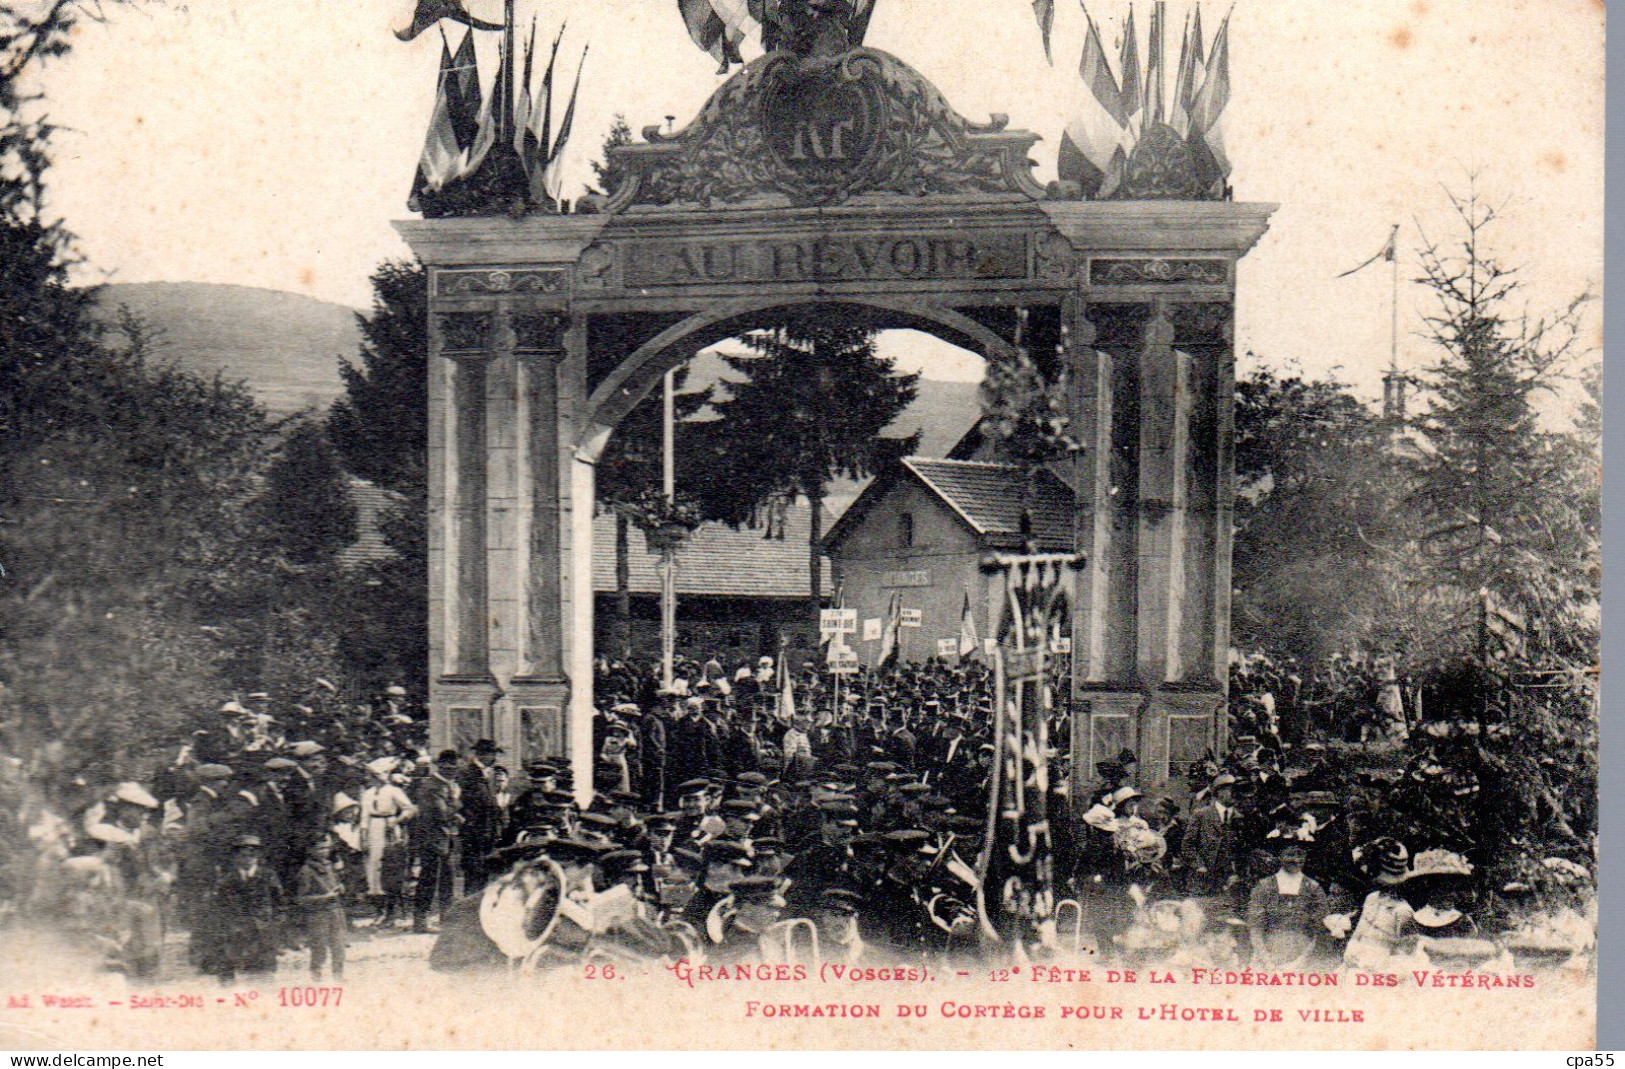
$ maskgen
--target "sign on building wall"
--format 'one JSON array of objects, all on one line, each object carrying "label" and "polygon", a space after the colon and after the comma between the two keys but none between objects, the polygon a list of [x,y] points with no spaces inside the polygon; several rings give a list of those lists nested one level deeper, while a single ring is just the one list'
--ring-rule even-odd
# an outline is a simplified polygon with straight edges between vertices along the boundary
[{"label": "sign on building wall", "polygon": [[929,570],[888,571],[882,574],[881,584],[882,588],[922,588],[931,586],[931,575]]}]

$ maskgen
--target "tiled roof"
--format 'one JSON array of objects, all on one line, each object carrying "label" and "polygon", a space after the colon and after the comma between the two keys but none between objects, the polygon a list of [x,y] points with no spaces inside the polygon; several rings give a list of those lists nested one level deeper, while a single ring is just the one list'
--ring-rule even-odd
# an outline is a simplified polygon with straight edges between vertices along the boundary
[{"label": "tiled roof", "polygon": [[[977,533],[997,543],[1019,539],[1025,486],[1023,470],[1013,465],[958,460],[908,457],[901,463],[941,498]],[[1072,547],[1075,500],[1069,488],[1054,474],[1044,469],[1039,475],[1032,504],[1033,534],[1041,550],[1062,552]]]},{"label": "tiled roof", "polygon": [[[809,571],[807,558],[810,510],[806,502],[798,502],[786,512],[783,539],[765,539],[763,527],[734,529],[722,524],[704,523],[677,553],[677,585],[679,595],[707,595],[724,597],[807,598]],[[598,593],[615,591],[615,520],[612,513],[595,516],[593,532],[593,584]],[[629,532],[630,590],[635,594],[659,594],[659,556],[648,551],[642,531],[633,525]],[[824,567],[823,589],[827,594],[833,587],[827,558]],[[826,509],[825,528],[831,523]]]},{"label": "tiled roof", "polygon": [[346,568],[359,567],[391,556],[393,551],[386,542],[381,529],[384,515],[398,502],[394,494],[365,480],[351,476],[349,483],[349,497],[356,510],[357,540],[336,554],[339,565]]}]

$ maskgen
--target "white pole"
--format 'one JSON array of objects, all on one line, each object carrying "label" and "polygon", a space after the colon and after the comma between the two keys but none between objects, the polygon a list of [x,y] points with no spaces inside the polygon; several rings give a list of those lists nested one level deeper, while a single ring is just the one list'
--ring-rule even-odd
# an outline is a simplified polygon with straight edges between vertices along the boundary
[{"label": "white pole", "polygon": [[[661,569],[661,675],[663,687],[669,690],[674,683],[674,671],[676,616],[675,550],[668,548],[662,550]],[[668,507],[675,503],[675,369],[667,371],[663,377],[662,468],[664,499]]]},{"label": "white pole", "polygon": [[595,755],[593,746],[594,684],[593,613],[594,609],[591,561],[595,480],[595,466],[578,453],[571,464],[570,517],[570,601],[569,748],[574,794],[579,805],[584,809],[592,802]]},{"label": "white pole", "polygon": [[1391,262],[1391,353],[1390,372],[1395,378],[1395,390],[1399,389],[1397,354],[1397,316],[1398,258],[1397,240],[1398,226],[1396,225],[1391,239],[1394,244],[1394,253]]}]

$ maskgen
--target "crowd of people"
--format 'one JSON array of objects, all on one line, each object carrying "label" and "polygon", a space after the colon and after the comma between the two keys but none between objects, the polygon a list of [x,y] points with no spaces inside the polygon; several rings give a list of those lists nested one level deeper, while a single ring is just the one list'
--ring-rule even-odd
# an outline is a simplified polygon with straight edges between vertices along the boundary
[{"label": "crowd of people", "polygon": [[[552,949],[579,950],[615,930],[660,955],[674,932],[682,951],[725,958],[767,954],[789,921],[810,921],[833,954],[973,953],[986,936],[990,889],[979,884],[994,769],[992,672],[979,662],[934,660],[840,678],[762,658],[752,665],[682,662],[664,686],[654,666],[599,661],[591,791],[558,758],[510,759],[491,738],[431,751],[424,721],[396,687],[374,704],[279,704],[263,693],[227,703],[146,782],[124,782],[23,820],[41,859],[31,885],[6,888],[9,909],[55,918],[94,937],[111,965],[139,978],[157,975],[167,932],[186,932],[186,963],[225,982],[266,977],[294,950],[307,950],[310,973],[343,977],[346,945],[356,930],[440,932],[434,964],[449,969],[518,954],[490,935],[506,893],[547,865],[575,888],[552,899],[577,931],[573,942],[555,931]],[[1127,749],[1078,772],[1070,756],[1070,711],[1060,706],[1050,722],[1049,869],[1057,902],[1046,929],[1059,947],[1090,945],[1101,961],[1191,958],[1275,968],[1342,958],[1362,969],[1420,946],[1488,957],[1485,887],[1446,829],[1424,841],[1402,842],[1356,805],[1318,743],[1284,739],[1272,696],[1282,673],[1248,664],[1237,684],[1238,728],[1227,753],[1206,755],[1158,798],[1141,794],[1136,755]]]}]

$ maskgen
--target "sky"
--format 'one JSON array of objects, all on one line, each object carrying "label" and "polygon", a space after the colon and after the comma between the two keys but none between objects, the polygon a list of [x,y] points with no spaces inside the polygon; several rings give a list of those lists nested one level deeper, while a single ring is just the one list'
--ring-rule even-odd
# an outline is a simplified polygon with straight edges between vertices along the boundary
[{"label": "sky", "polygon": [[[1526,307],[1538,314],[1602,286],[1604,5],[1593,0],[1236,0],[1231,28],[1232,92],[1227,134],[1236,200],[1279,203],[1271,228],[1240,269],[1236,345],[1270,365],[1337,377],[1375,399],[1389,354],[1389,277],[1376,267],[1339,281],[1334,277],[1372,255],[1399,222],[1403,278],[1412,278],[1421,235],[1443,242],[1456,235],[1445,190],[1466,191],[1470,180],[1505,213],[1489,237],[1496,254],[1524,269]],[[409,253],[389,224],[401,218],[429,115],[441,45],[435,32],[403,45],[389,31],[408,22],[412,0],[140,0],[79,31],[75,50],[43,76],[52,119],[64,127],[51,184],[52,206],[79,236],[88,280],[222,282],[284,290],[365,308],[374,265]],[[1001,111],[1043,138],[1033,152],[1040,180],[1051,179],[1085,26],[1078,4],[1058,3],[1052,67],[1046,63],[1029,0],[880,0],[867,43],[914,64],[971,120]],[[580,187],[616,113],[638,130],[673,115],[682,126],[721,83],[714,62],[688,41],[673,0],[517,0],[524,24],[535,13],[543,41],[564,20],[570,66],[590,41],[565,188]],[[919,337],[899,343],[904,365],[944,378],[977,377],[980,362]],[[1412,369],[1434,358],[1418,334],[1428,295],[1406,280],[1399,299],[1401,365]],[[1088,8],[1112,50],[1129,7],[1124,0],[1090,0]],[[469,0],[474,14],[500,19],[502,0]],[[1210,38],[1230,3],[1201,6]],[[1600,313],[1592,312],[1587,337],[1600,350]],[[1181,25],[1189,5],[1173,0],[1169,17]],[[1142,47],[1150,3],[1137,4]]]}]

